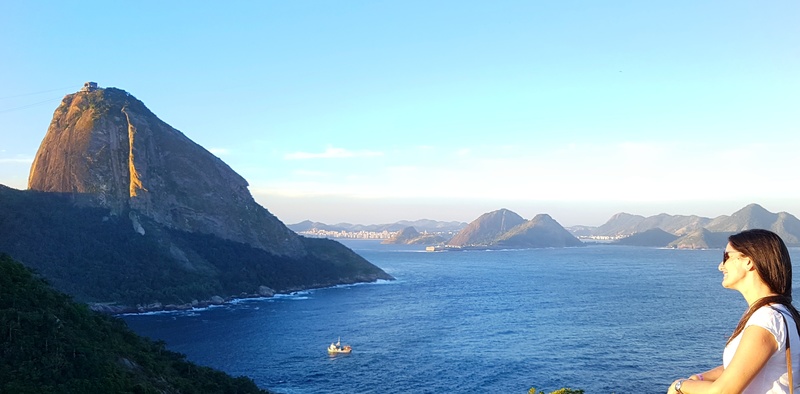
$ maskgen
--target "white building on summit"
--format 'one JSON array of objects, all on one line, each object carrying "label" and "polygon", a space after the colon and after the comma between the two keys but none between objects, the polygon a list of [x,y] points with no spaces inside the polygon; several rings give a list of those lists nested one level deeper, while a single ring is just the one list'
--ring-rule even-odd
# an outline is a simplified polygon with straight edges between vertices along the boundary
[{"label": "white building on summit", "polygon": [[80,90],[83,92],[91,92],[97,89],[98,87],[97,83],[95,82],[85,82],[83,88]]}]

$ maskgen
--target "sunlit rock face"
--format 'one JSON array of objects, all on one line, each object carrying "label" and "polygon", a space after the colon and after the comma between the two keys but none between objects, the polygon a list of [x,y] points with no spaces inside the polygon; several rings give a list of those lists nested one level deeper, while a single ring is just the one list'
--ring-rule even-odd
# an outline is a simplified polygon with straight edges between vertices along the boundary
[{"label": "sunlit rock face", "polygon": [[264,208],[255,202],[248,190],[248,183],[221,160],[154,115],[142,102],[123,90],[108,88],[68,94],[57,109],[32,165],[28,185],[29,189],[50,192],[78,193],[93,204],[108,208],[118,214],[144,215],[166,226],[187,231],[213,234],[222,238],[237,241],[281,255],[301,256],[306,253],[298,236]]}]

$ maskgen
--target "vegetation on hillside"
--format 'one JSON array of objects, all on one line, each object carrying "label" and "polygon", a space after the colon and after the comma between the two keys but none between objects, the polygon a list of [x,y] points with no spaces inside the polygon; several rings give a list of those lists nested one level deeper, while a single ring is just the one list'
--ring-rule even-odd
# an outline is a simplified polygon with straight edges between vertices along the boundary
[{"label": "vegetation on hillside", "polygon": [[257,294],[260,286],[266,286],[278,292],[379,279],[392,279],[387,274],[341,244],[330,240],[301,238],[309,253],[299,258],[277,256],[258,248],[206,234],[189,233],[166,228],[143,218],[139,220],[146,231],[144,236],[134,231],[134,224],[128,215],[110,215],[107,209],[80,206],[79,197],[32,191],[21,191],[0,186],[0,252],[4,252],[41,274],[56,288],[83,302],[116,302],[124,305],[169,304],[188,304],[195,300],[207,300],[214,296],[226,297]]},{"label": "vegetation on hillside", "polygon": [[221,372],[186,361],[184,355],[166,350],[163,342],[155,342],[137,335],[128,329],[123,320],[91,311],[85,305],[74,302],[66,295],[50,288],[45,281],[36,277],[33,272],[5,254],[0,254],[0,379],[0,392],[5,393],[255,393],[268,393],[257,387],[253,381],[245,377],[234,378]]}]

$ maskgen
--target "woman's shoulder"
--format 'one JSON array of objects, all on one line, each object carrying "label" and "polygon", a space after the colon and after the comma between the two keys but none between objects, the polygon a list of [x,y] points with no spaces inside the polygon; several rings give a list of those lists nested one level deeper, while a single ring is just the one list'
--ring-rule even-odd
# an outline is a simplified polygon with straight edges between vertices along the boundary
[{"label": "woman's shoulder", "polygon": [[791,319],[791,315],[785,307],[781,305],[767,305],[756,310],[748,320],[745,326],[759,326],[769,331],[780,341],[783,336],[784,318]]},{"label": "woman's shoulder", "polygon": [[777,304],[767,305],[763,306],[758,309],[752,314],[751,319],[754,317],[771,319],[773,318],[782,319],[782,316],[790,317],[791,314],[784,305]]},{"label": "woman's shoulder", "polygon": [[760,308],[755,311],[748,320],[747,325],[759,325],[768,328],[777,326],[779,322],[782,322],[784,314],[790,314],[781,306],[768,305]]}]

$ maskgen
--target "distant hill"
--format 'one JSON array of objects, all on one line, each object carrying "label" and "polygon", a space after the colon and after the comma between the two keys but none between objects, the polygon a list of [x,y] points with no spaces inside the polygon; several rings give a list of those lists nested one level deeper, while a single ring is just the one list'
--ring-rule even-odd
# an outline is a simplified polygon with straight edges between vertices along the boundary
[{"label": "distant hill", "polygon": [[584,246],[582,242],[571,234],[547,214],[539,214],[532,219],[517,226],[496,238],[494,242],[497,246],[515,248],[567,247]]},{"label": "distant hill", "polygon": [[706,229],[699,229],[683,236],[667,244],[668,247],[683,249],[699,249],[722,248],[726,246],[728,236],[732,235],[732,232],[713,232]]},{"label": "distant hill", "polygon": [[548,215],[541,214],[528,221],[512,211],[505,209],[502,209],[483,214],[450,240],[446,244],[452,247],[522,248],[532,248],[578,246],[583,246],[582,242],[576,238]]},{"label": "distant hill", "polygon": [[448,245],[461,247],[465,246],[482,245],[492,245],[498,237],[509,231],[513,228],[525,222],[525,219],[513,212],[507,209],[499,209],[482,215],[471,223],[448,241]]},{"label": "distant hill", "polygon": [[639,215],[634,215],[622,212],[614,215],[605,223],[602,225],[597,227],[592,233],[593,236],[623,237],[635,233],[640,223],[644,221],[646,217]]},{"label": "distant hill", "polygon": [[742,231],[746,229],[759,228],[771,230],[779,235],[787,244],[796,245],[800,245],[800,220],[790,214],[785,212],[775,213],[770,212],[757,204],[750,204],[729,216],[721,216],[713,220],[704,227],[713,232],[726,232],[733,233]]},{"label": "distant hill", "polygon": [[392,237],[381,242],[383,244],[401,244],[414,245],[418,244],[431,245],[441,245],[449,239],[436,234],[428,233],[420,233],[413,227],[406,227],[398,232]]},{"label": "distant hill", "polygon": [[595,236],[618,237],[623,237],[657,228],[676,235],[682,235],[704,227],[711,219],[695,216],[689,216],[661,214],[649,217],[624,213],[618,213],[611,218],[604,224],[596,228],[591,235]]},{"label": "distant hill", "polygon": [[0,351],[0,393],[208,393],[269,394],[264,390],[259,389],[251,379],[244,377],[234,378],[224,373],[186,361],[184,355],[167,350],[162,342],[155,342],[131,332],[123,320],[91,311],[84,305],[73,302],[70,297],[51,288],[28,269],[5,254],[0,254]]},{"label": "distant hill", "polygon": [[[655,229],[674,235],[677,239],[672,240],[662,245],[652,245],[686,248],[717,248],[725,246],[728,235],[748,229],[758,228],[767,229],[775,232],[790,246],[800,246],[800,221],[794,216],[786,212],[772,213],[757,204],[750,204],[729,216],[725,215],[712,219],[696,216],[688,216],[660,214],[655,216],[646,217],[624,213],[616,214],[604,224],[598,227],[592,232],[592,236],[630,237]],[[648,236],[654,243],[653,233],[644,236],[631,238],[628,242],[638,242]]]},{"label": "distant hill", "polygon": [[616,241],[613,243],[621,245],[638,246],[661,247],[665,246],[676,240],[678,236],[667,232],[659,228],[653,228],[640,233],[636,233]]},{"label": "distant hill", "polygon": [[290,229],[298,233],[308,232],[313,230],[340,231],[347,231],[351,232],[366,231],[378,232],[387,231],[391,232],[400,231],[408,227],[413,227],[418,231],[432,233],[455,233],[466,227],[467,223],[453,221],[449,222],[421,219],[422,220],[410,221],[405,220],[387,224],[375,224],[369,225],[345,223],[341,223],[330,225],[319,222],[313,222],[309,220],[286,226]]},{"label": "distant hill", "polygon": [[351,231],[352,225],[346,223],[339,225],[328,225],[324,223],[318,222],[314,222],[307,220],[302,222],[294,224],[287,225],[288,228],[298,233],[307,232],[315,229],[319,230],[334,231]]}]

